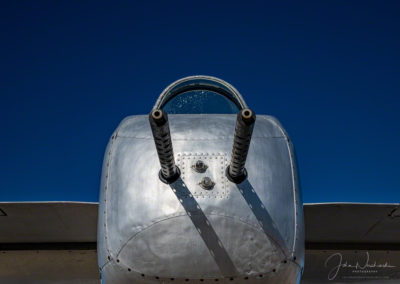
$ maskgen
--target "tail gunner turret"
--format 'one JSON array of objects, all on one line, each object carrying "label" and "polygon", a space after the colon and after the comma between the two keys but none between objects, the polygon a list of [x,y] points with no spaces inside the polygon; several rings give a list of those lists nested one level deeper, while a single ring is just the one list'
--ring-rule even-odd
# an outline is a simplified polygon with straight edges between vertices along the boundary
[{"label": "tail gunner turret", "polygon": [[192,76],[176,81],[163,91],[149,115],[138,115],[125,118],[114,132],[107,147],[103,167],[100,195],[98,238],[99,269],[104,283],[216,283],[298,283],[302,273],[304,254],[304,230],[301,199],[294,148],[286,132],[277,120],[270,116],[255,114],[246,104],[239,92],[231,85],[217,78],[206,76]]}]

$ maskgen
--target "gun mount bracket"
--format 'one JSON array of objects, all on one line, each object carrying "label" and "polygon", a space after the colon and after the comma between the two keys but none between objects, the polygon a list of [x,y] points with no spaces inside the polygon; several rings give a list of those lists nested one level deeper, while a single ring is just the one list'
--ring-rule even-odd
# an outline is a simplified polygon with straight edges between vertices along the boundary
[{"label": "gun mount bracket", "polygon": [[175,175],[169,178],[168,179],[163,176],[162,171],[161,169],[159,172],[159,178],[162,182],[166,184],[170,184],[174,182],[180,177],[181,173],[179,167],[176,166],[176,171]]},{"label": "gun mount bracket", "polygon": [[247,179],[247,171],[245,167],[243,170],[243,174],[240,176],[236,177],[232,177],[229,172],[229,165],[226,169],[226,176],[228,180],[236,184],[239,184],[243,182],[243,181]]}]

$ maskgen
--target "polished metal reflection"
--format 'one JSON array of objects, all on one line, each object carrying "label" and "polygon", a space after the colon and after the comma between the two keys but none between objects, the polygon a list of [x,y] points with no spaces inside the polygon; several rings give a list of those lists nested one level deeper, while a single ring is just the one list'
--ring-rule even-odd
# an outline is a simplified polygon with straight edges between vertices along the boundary
[{"label": "polished metal reflection", "polygon": [[[224,171],[230,160],[236,115],[169,115],[169,121],[176,162],[181,169],[186,188],[194,197],[237,271],[235,279],[247,277],[246,283],[294,283],[300,274],[304,250],[301,199],[298,184],[294,153],[287,135],[274,117],[259,115],[256,122],[246,164],[249,182],[257,196],[244,197],[237,186],[226,179]],[[98,235],[99,266],[107,283],[154,283],[167,282],[174,278],[174,283],[184,283],[186,279],[211,279],[220,278],[220,283],[225,283],[222,273],[204,240],[195,227],[186,210],[169,185],[162,183],[158,178],[159,162],[147,116],[129,116],[120,125],[112,136],[106,151],[103,167],[100,197]],[[270,227],[273,221],[291,257],[284,263],[285,258],[278,244],[272,237],[276,234],[272,231],[267,234],[260,225],[260,219]],[[212,190],[205,191],[198,184],[204,176],[209,176],[216,184]],[[203,173],[196,173],[191,166],[199,159],[207,163],[208,169]],[[271,219],[251,210],[249,203],[255,208],[262,202]]]},{"label": "polished metal reflection", "polygon": [[232,261],[222,243],[208,219],[186,185],[180,177],[179,179],[170,185],[172,190],[184,208],[200,235],[209,250],[210,254],[214,259],[224,277],[231,277],[237,275],[237,271]]},{"label": "polished metal reflection", "polygon": [[268,237],[272,239],[277,245],[277,246],[282,252],[285,258],[289,257],[290,252],[277,226],[271,217],[267,209],[259,197],[249,181],[246,179],[241,183],[237,185],[238,190],[242,195],[246,202],[249,206],[254,215],[257,219],[262,229]]}]

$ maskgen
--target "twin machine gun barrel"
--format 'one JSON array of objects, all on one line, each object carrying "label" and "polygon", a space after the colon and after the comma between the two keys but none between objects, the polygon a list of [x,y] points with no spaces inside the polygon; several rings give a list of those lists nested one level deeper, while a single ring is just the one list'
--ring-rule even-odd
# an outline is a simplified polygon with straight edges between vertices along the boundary
[{"label": "twin machine gun barrel", "polygon": [[[232,153],[230,164],[226,170],[226,177],[232,182],[238,184],[244,181],[247,177],[247,173],[245,166],[254,126],[256,119],[255,113],[251,110],[246,108],[241,110],[237,115]],[[149,120],[153,136],[161,167],[159,174],[161,181],[168,184],[172,183],[178,179],[180,175],[180,171],[175,163],[172,143],[167,113],[160,109],[154,109],[149,116]]]}]

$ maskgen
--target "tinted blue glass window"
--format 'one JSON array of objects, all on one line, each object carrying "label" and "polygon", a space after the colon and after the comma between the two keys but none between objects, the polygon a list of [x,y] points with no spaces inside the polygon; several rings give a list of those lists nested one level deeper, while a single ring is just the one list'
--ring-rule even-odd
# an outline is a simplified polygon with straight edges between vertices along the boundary
[{"label": "tinted blue glass window", "polygon": [[163,110],[170,114],[202,114],[206,113],[221,114],[236,114],[239,110],[237,106],[230,100],[224,96],[214,92],[206,90],[196,90],[194,91],[190,91],[180,94],[173,98],[164,105]]}]

